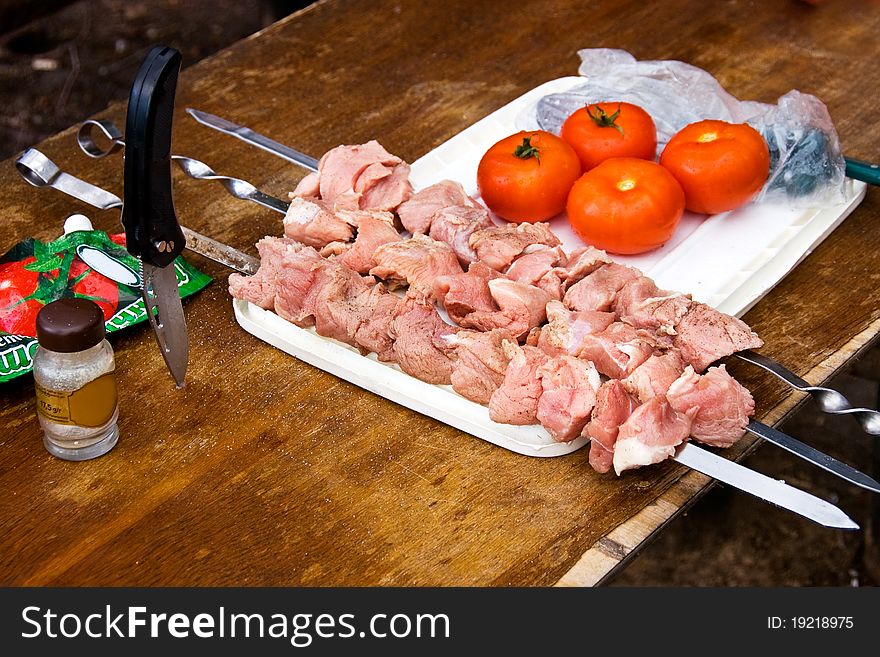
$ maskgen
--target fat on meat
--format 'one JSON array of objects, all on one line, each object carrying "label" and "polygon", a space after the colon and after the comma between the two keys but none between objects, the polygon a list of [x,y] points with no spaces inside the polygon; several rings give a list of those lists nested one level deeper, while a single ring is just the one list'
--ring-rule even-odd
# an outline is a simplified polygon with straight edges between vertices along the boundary
[{"label": "fat on meat", "polygon": [[600,333],[609,327],[615,320],[614,314],[597,311],[570,311],[559,301],[551,300],[545,306],[548,323],[540,329],[535,344],[549,355],[554,356],[563,354],[576,355],[583,349],[585,336]]},{"label": "fat on meat", "polygon": [[430,229],[433,217],[438,210],[452,206],[477,207],[478,205],[465,191],[461,184],[450,180],[443,180],[414,193],[409,199],[397,208],[398,215],[404,228],[412,234],[428,234]]},{"label": "fat on meat", "polygon": [[542,393],[539,399],[536,418],[549,433],[557,442],[568,442],[578,437],[589,420],[597,399],[596,395],[601,384],[600,375],[592,363],[567,355],[562,355],[550,359],[537,368],[536,372],[541,381]]},{"label": "fat on meat", "polygon": [[613,455],[613,468],[618,475],[627,470],[658,463],[674,455],[676,448],[687,439],[690,433],[694,411],[679,413],[668,402],[664,396],[657,396],[636,408],[628,418],[620,425]]},{"label": "fat on meat", "polygon": [[502,384],[492,393],[489,403],[489,418],[498,423],[518,425],[528,425],[537,423],[538,404],[543,390],[540,378],[537,373],[538,368],[550,358],[536,347],[518,345],[515,341],[503,340],[502,347],[509,361]]},{"label": "fat on meat", "polygon": [[450,246],[463,266],[467,266],[477,259],[476,253],[469,245],[470,236],[476,231],[492,225],[487,210],[481,207],[461,206],[450,206],[438,210],[433,216],[430,227],[429,236]]},{"label": "fat on meat", "polygon": [[486,265],[498,271],[504,271],[508,268],[515,258],[534,245],[543,245],[551,247],[555,247],[561,244],[558,238],[552,232],[547,223],[538,222],[533,223],[507,224],[503,226],[488,228],[476,231],[471,235],[469,243],[476,253],[478,259]]},{"label": "fat on meat", "polygon": [[391,286],[410,285],[410,290],[427,296],[433,294],[434,283],[439,277],[464,273],[457,257],[449,245],[422,235],[417,235],[409,239],[381,245],[373,253],[373,265],[369,273],[384,280]]},{"label": "fat on meat", "polygon": [[634,268],[614,263],[609,263],[601,266],[570,287],[566,292],[563,300],[566,306],[573,310],[587,310],[610,311],[617,293],[627,282],[640,276],[641,272]]},{"label": "fat on meat", "polygon": [[539,326],[546,321],[546,306],[551,297],[543,290],[533,286],[503,278],[494,278],[487,283],[491,295],[499,309],[495,311],[475,311],[465,316],[460,322],[462,327],[485,331],[497,328],[506,329],[518,337],[523,337],[533,328]]},{"label": "fat on meat", "polygon": [[671,350],[664,353],[651,355],[648,359],[633,370],[622,382],[627,391],[635,396],[643,403],[658,395],[664,395],[672,384],[684,371],[685,365],[677,351]]},{"label": "fat on meat", "polygon": [[515,336],[503,329],[495,329],[486,332],[463,330],[441,336],[446,349],[454,354],[454,362],[451,380],[452,388],[459,394],[466,398],[481,404],[488,404],[492,394],[503,382],[509,359],[503,348],[504,340],[515,341]]},{"label": "fat on meat", "polygon": [[689,296],[674,292],[660,290],[650,278],[642,276],[626,282],[617,293],[612,307],[620,320],[635,327],[670,335],[675,335],[675,329],[690,308],[692,301]]},{"label": "fat on meat", "polygon": [[265,309],[273,309],[277,285],[277,273],[281,263],[285,257],[295,254],[302,249],[302,244],[288,238],[268,236],[258,241],[256,245],[260,258],[260,264],[258,269],[251,277],[236,273],[231,274],[228,280],[230,294],[235,298],[248,301]]},{"label": "fat on meat", "polygon": [[434,296],[440,303],[446,311],[450,319],[457,324],[461,324],[466,316],[477,311],[492,312],[500,310],[493,297],[488,284],[490,280],[503,276],[479,262],[475,262],[468,266],[468,271],[459,274],[440,276],[434,281],[433,292]]},{"label": "fat on meat", "polygon": [[589,463],[597,472],[607,473],[612,466],[615,444],[617,440],[619,428],[638,406],[638,400],[628,393],[619,379],[609,379],[600,386],[596,396],[596,402],[589,421],[581,434],[590,439]]},{"label": "fat on meat", "polygon": [[676,334],[673,339],[673,344],[680,352],[685,362],[693,366],[696,372],[701,372],[718,359],[746,349],[753,349],[763,346],[763,342],[742,320],[720,312],[702,303],[694,302],[683,318],[675,327]]},{"label": "fat on meat", "polygon": [[691,436],[698,441],[717,447],[729,447],[739,440],[745,433],[749,420],[755,409],[754,400],[750,392],[732,377],[726,370],[725,365],[709,368],[705,374],[701,376],[690,366],[669,387],[666,396],[671,406],[680,413],[694,412]]},{"label": "fat on meat", "polygon": [[351,239],[354,233],[352,226],[335,215],[332,207],[322,200],[314,198],[297,198],[292,199],[283,221],[285,236],[319,249],[332,242],[346,242]]},{"label": "fat on meat", "polygon": [[457,332],[458,328],[448,324],[440,317],[433,303],[421,296],[409,293],[397,306],[392,317],[390,333],[394,341],[394,359],[403,371],[425,382],[436,384],[450,384],[453,370],[453,359],[445,350],[449,334]]},{"label": "fat on meat", "polygon": [[614,322],[600,333],[588,334],[584,336],[581,349],[578,356],[594,362],[599,372],[611,378],[618,379],[625,378],[652,355],[657,343],[649,333],[634,328],[621,322]]}]

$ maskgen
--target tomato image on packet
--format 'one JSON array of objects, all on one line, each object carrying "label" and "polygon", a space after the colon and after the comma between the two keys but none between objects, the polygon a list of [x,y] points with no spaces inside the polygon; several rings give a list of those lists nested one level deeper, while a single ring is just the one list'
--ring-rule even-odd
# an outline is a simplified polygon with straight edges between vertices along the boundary
[{"label": "tomato image on packet", "polygon": [[[29,372],[36,347],[36,316],[44,305],[61,298],[84,298],[95,302],[102,309],[107,333],[147,320],[139,290],[138,261],[125,250],[125,234],[112,235],[96,230],[75,230],[49,243],[31,238],[21,241],[0,257],[0,383]],[[189,296],[205,287],[212,279],[179,257],[174,263],[181,297]],[[95,262],[92,258],[112,264],[114,270],[122,273],[123,283],[112,280],[92,268],[86,261]]]}]

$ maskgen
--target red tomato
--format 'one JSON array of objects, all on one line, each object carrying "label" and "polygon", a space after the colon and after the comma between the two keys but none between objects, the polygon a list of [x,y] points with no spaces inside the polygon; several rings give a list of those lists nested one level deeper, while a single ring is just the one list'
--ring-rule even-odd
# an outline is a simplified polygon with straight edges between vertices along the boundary
[{"label": "red tomato", "polygon": [[36,261],[35,257],[28,257],[21,261],[11,262],[0,264],[0,329],[10,334],[23,335],[31,337],[36,337],[35,323],[37,314],[42,306],[42,302],[31,297],[37,289],[39,274],[25,269],[25,266]]},{"label": "red tomato", "polygon": [[515,222],[527,222],[541,221],[557,215],[564,209],[568,193],[581,171],[577,155],[566,142],[550,133],[542,131],[518,133],[501,140],[488,149],[478,165],[477,184],[483,200],[490,209],[504,219]]},{"label": "red tomato", "polygon": [[745,124],[735,124],[714,120],[704,120],[687,126],[673,136],[661,154],[660,164],[670,171],[682,186],[686,196],[687,209],[697,213],[715,214],[732,210],[752,200],[763,186],[769,173],[770,159],[768,147],[761,135],[753,128]]},{"label": "red tomato", "polygon": [[78,297],[88,298],[98,304],[102,309],[105,321],[109,320],[115,312],[118,302],[118,287],[114,282],[102,275],[95,272],[79,258],[75,258],[71,264],[68,284],[72,292]]},{"label": "red tomato", "polygon": [[561,130],[561,137],[572,146],[578,155],[584,171],[590,170],[603,161],[613,157],[632,157],[650,160],[654,160],[657,146],[656,127],[650,115],[639,106],[628,103],[607,102],[589,105],[577,110],[566,119]]},{"label": "red tomato", "polygon": [[582,240],[594,246],[617,254],[637,254],[657,248],[670,239],[682,216],[685,206],[685,195],[680,186],[669,172],[655,162],[634,158],[612,158],[585,173],[573,186],[567,202],[567,214],[573,229]]}]

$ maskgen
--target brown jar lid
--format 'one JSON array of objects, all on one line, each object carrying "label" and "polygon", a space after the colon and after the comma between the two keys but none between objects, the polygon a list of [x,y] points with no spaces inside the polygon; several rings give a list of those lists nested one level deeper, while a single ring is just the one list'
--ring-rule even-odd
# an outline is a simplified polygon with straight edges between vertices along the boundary
[{"label": "brown jar lid", "polygon": [[77,298],[64,298],[45,305],[38,313],[36,323],[37,338],[40,346],[51,351],[67,353],[82,351],[100,343],[105,338],[105,326],[102,309],[92,300]]}]

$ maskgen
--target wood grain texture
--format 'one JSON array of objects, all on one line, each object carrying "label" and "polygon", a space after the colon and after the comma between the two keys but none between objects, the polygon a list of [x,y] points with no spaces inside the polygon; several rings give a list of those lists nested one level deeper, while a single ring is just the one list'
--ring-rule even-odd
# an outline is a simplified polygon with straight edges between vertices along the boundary
[{"label": "wood grain texture", "polygon": [[[507,452],[357,388],[281,353],[241,330],[234,321],[222,267],[190,255],[190,259],[218,281],[184,305],[192,344],[187,389],[176,391],[146,327],[112,337],[117,356],[121,409],[119,445],[106,457],[86,463],[62,463],[42,449],[29,377],[1,386],[0,422],[0,584],[273,585],[538,585],[598,582],[708,483],[672,462],[615,477],[594,474],[583,452],[557,459],[532,459]],[[681,59],[708,69],[736,96],[770,102],[793,87],[816,94],[827,102],[849,156],[876,160],[880,110],[869,91],[880,81],[875,39],[880,30],[880,6],[831,0],[815,7],[795,2],[521,2],[406,2],[326,0],[184,71],[179,84],[173,150],[202,159],[220,173],[247,178],[269,194],[283,195],[303,174],[278,158],[197,125],[182,112],[190,106],[225,116],[316,156],[335,145],[375,139],[410,162],[485,115],[543,81],[576,73],[579,47],[624,47],[640,58]],[[880,331],[880,200],[872,189],[860,208],[745,317],[767,342],[764,351],[814,381],[825,380]],[[176,175],[176,204],[183,224],[253,254],[256,239],[282,230],[277,214],[229,197],[220,188]],[[93,211],[50,191],[38,191],[22,182],[10,161],[0,164],[0,249],[30,235],[45,239],[57,234],[66,215],[85,211],[101,229],[118,229],[118,213]],[[78,152],[70,129],[39,146],[63,168],[120,194],[122,159],[91,160]],[[730,369],[756,394],[759,417],[776,422],[799,401],[784,386],[737,362]],[[598,543],[607,559],[576,573],[580,558]],[[124,105],[114,105],[101,115],[123,123]],[[730,455],[741,454],[753,445],[745,440]]]}]

